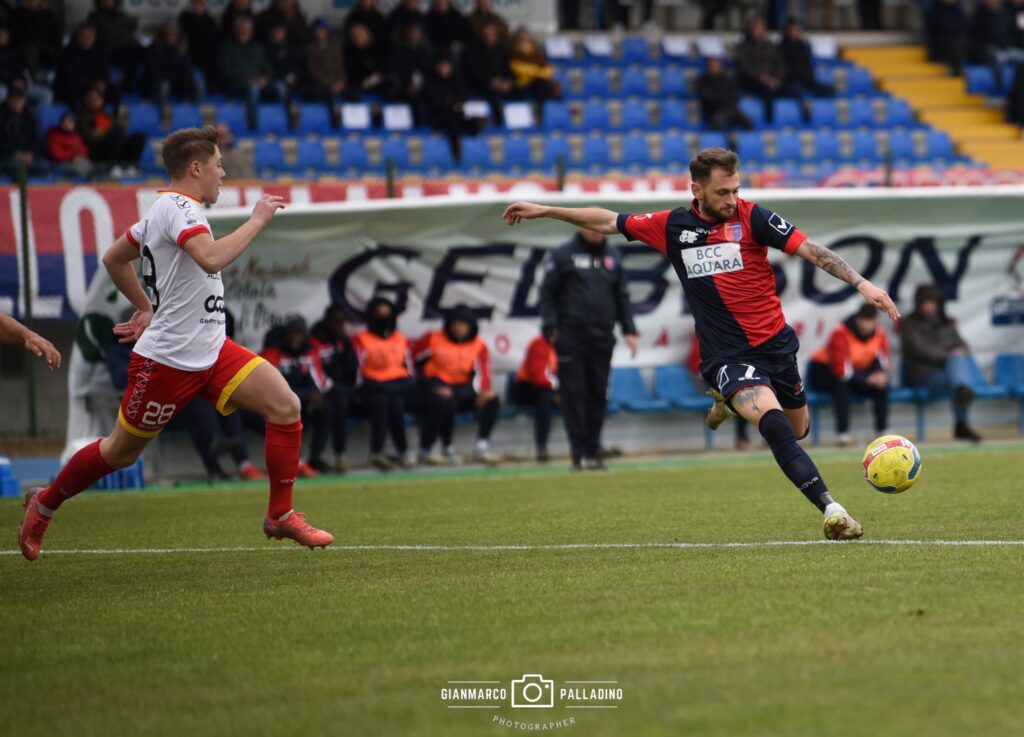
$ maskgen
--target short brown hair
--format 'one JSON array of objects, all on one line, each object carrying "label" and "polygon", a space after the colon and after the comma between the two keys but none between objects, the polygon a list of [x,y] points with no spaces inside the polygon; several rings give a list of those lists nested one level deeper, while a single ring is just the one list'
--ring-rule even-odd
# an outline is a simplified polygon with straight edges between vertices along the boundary
[{"label": "short brown hair", "polygon": [[705,183],[709,178],[713,169],[717,168],[723,169],[729,176],[739,170],[740,160],[738,155],[733,151],[720,147],[710,147],[699,151],[691,160],[689,167],[692,180],[701,184]]},{"label": "short brown hair", "polygon": [[218,134],[216,128],[209,126],[202,128],[187,128],[176,131],[163,140],[162,156],[166,170],[173,180],[184,176],[190,163],[194,161],[205,162],[215,154],[218,141]]}]

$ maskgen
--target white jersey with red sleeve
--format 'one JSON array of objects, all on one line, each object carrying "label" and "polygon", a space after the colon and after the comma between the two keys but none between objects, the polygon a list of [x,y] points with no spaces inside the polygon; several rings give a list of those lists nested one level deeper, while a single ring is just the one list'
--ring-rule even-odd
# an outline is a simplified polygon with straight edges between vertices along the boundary
[{"label": "white jersey with red sleeve", "polygon": [[127,239],[139,249],[143,264],[143,281],[149,292],[154,306],[154,318],[133,350],[142,356],[184,371],[202,371],[215,363],[225,339],[225,311],[221,275],[206,273],[183,248],[189,239],[203,233],[213,234],[200,202],[180,193],[161,191],[145,216],[126,232]]}]

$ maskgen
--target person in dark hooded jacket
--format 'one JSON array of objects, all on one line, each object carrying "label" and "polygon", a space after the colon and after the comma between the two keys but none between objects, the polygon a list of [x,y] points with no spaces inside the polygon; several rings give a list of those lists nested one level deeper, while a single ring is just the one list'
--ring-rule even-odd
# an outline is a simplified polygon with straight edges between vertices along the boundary
[{"label": "person in dark hooded jacket", "polygon": [[330,305],[326,310],[322,319],[314,325],[311,332],[313,346],[320,358],[321,364],[333,385],[325,396],[330,410],[330,421],[336,472],[343,473],[348,471],[344,456],[347,444],[347,421],[351,413],[359,368],[355,350],[345,331],[344,310],[338,305]]},{"label": "person in dark hooded jacket", "polygon": [[330,469],[321,457],[327,443],[328,435],[329,410],[325,397],[331,388],[331,381],[324,371],[320,361],[320,356],[311,343],[306,321],[299,315],[288,316],[285,325],[273,328],[266,335],[264,348],[260,355],[277,368],[300,400],[303,424],[312,426],[312,438],[309,462],[300,459],[298,473],[299,477],[314,477]]},{"label": "person in dark hooded jacket", "polygon": [[953,320],[945,314],[944,296],[939,288],[933,285],[922,285],[915,291],[915,311],[901,322],[901,329],[904,376],[904,384],[911,387],[924,387],[937,394],[951,393],[955,421],[953,434],[956,439],[978,442],[982,439],[968,423],[968,407],[974,396],[971,388],[969,351],[966,343],[960,335]]},{"label": "person in dark hooded jacket", "polygon": [[[421,367],[421,392],[425,406],[420,448],[420,461],[428,464],[459,463],[459,458],[452,445],[455,414],[460,411],[477,411],[479,420],[474,459],[492,465],[501,459],[491,451],[490,436],[498,416],[499,398],[492,389],[489,353],[486,345],[480,337],[477,319],[470,307],[460,304],[448,312],[442,330],[432,331],[419,338],[413,345],[413,358]],[[439,435],[443,451],[441,455],[433,454],[433,446]]]},{"label": "person in dark hooded jacket", "polygon": [[[408,340],[397,328],[396,307],[385,297],[373,297],[366,306],[366,328],[355,335],[352,341],[359,364],[359,395],[370,421],[370,462],[382,470],[390,470],[396,464],[405,468],[414,467],[415,460],[408,450],[404,419],[405,409],[415,390],[412,360]],[[388,430],[398,457],[393,461],[382,453]]]},{"label": "person in dark hooded jacket", "polygon": [[852,441],[849,432],[849,405],[851,392],[872,399],[874,414],[874,430],[881,435],[887,426],[889,405],[888,398],[890,346],[886,332],[878,324],[878,310],[871,305],[866,304],[834,329],[827,342],[812,355],[808,376],[808,384],[811,389],[832,395],[836,419],[836,431],[840,445],[849,445]]}]

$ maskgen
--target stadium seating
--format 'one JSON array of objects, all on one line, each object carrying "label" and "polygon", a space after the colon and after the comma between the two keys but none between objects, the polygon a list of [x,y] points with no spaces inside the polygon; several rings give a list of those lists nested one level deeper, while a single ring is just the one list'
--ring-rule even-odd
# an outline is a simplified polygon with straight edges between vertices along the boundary
[{"label": "stadium seating", "polygon": [[[672,408],[682,411],[696,413],[702,417],[714,402],[710,397],[698,391],[693,376],[681,365],[656,366],[654,380],[655,396],[669,403]],[[707,450],[711,450],[713,446],[713,433],[705,426],[705,445]]]},{"label": "stadium seating", "polygon": [[217,121],[226,124],[233,133],[237,134],[246,134],[250,129],[246,111],[243,105],[238,103],[229,102],[218,105],[216,109],[216,117]]},{"label": "stadium seating", "polygon": [[1024,436],[1024,354],[998,354],[995,361],[995,383],[1005,388],[1010,396],[1016,397],[1018,401],[1018,432]]},{"label": "stadium seating", "polygon": [[326,105],[319,103],[303,103],[298,108],[298,115],[296,133],[300,135],[327,135],[331,133],[332,127],[330,112]]},{"label": "stadium seating", "polygon": [[260,104],[256,111],[256,132],[260,135],[269,135],[286,136],[289,131],[287,113],[284,107],[279,104]]},{"label": "stadium seating", "polygon": [[144,135],[158,137],[163,135],[164,131],[160,109],[153,103],[138,103],[128,108],[127,132],[131,134],[140,133]]},{"label": "stadium seating", "polygon": [[463,173],[473,176],[481,175],[493,169],[490,146],[484,138],[476,137],[468,137],[462,140],[461,165]]},{"label": "stadium seating", "polygon": [[652,397],[638,368],[613,368],[611,372],[609,394],[611,401],[630,411],[640,413],[650,413],[667,411],[672,407],[666,399]]},{"label": "stadium seating", "polygon": [[198,105],[187,103],[177,103],[170,106],[170,130],[176,130],[188,127],[202,127],[204,123],[202,113]]},{"label": "stadium seating", "polygon": [[254,154],[254,167],[258,177],[272,176],[275,171],[281,171],[286,169],[284,155],[280,142],[276,140],[260,140],[255,143]]},{"label": "stadium seating", "polygon": [[299,141],[296,148],[296,159],[295,170],[301,173],[310,173],[323,172],[329,170],[327,157],[322,140],[318,139]]}]

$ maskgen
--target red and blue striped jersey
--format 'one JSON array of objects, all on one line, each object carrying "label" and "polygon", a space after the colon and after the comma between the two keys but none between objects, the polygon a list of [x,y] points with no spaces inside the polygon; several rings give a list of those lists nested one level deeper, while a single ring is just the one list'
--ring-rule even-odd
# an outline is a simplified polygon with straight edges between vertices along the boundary
[{"label": "red and blue striped jersey", "polygon": [[748,354],[757,348],[786,351],[798,349],[797,337],[786,323],[776,291],[775,275],[766,255],[770,247],[792,254],[806,239],[805,234],[777,214],[755,203],[739,199],[735,214],[726,221],[707,220],[699,214],[696,200],[687,208],[637,215],[619,214],[617,228],[628,239],[642,241],[665,255],[671,262],[681,282],[694,319],[697,336],[701,346],[703,368]]}]

